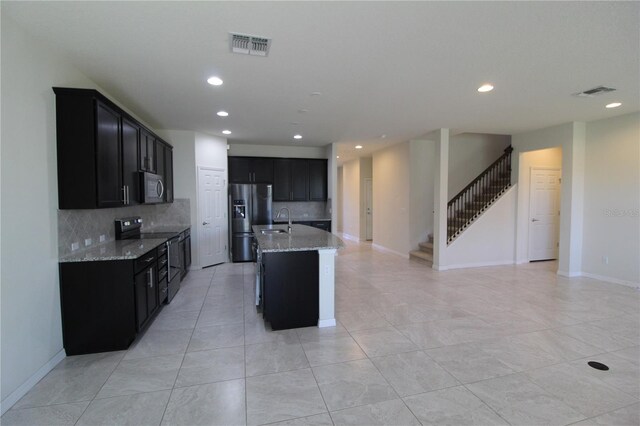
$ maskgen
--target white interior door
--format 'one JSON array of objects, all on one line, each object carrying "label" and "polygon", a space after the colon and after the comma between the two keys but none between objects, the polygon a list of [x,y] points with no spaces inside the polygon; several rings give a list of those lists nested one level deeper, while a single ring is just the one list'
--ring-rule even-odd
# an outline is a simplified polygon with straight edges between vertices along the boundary
[{"label": "white interior door", "polygon": [[200,265],[204,267],[226,262],[228,258],[227,240],[228,224],[227,218],[225,170],[198,167],[198,248]]},{"label": "white interior door", "polygon": [[365,206],[366,212],[365,210],[366,218],[366,240],[373,240],[372,223],[372,213],[373,215],[372,206],[372,179],[366,177],[365,182]]},{"label": "white interior door", "polygon": [[561,173],[559,169],[537,168],[531,168],[530,179],[530,203],[529,226],[529,261],[554,259],[558,258],[560,210],[560,191]]}]

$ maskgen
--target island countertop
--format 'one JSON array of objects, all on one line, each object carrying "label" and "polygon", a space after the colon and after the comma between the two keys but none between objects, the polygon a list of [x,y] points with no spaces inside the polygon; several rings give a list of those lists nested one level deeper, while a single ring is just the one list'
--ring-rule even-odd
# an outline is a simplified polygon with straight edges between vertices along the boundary
[{"label": "island countertop", "polygon": [[344,245],[341,239],[330,233],[319,229],[304,225],[297,224],[293,224],[291,233],[269,234],[262,234],[261,231],[265,229],[287,229],[287,224],[283,225],[255,225],[252,227],[260,249],[263,253],[268,252],[311,251],[327,249],[337,249],[343,247]]}]

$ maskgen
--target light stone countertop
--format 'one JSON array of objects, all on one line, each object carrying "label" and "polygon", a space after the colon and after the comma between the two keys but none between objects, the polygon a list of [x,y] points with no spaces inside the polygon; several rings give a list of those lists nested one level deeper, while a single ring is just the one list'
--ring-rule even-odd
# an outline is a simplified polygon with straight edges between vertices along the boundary
[{"label": "light stone countertop", "polygon": [[59,259],[59,263],[101,261],[124,260],[133,260],[138,258],[166,242],[166,238],[152,238],[154,239],[130,240],[118,240],[106,242],[86,249],[78,250],[62,257]]},{"label": "light stone countertop", "polygon": [[260,249],[263,253],[268,252],[309,251],[328,249],[338,249],[345,246],[341,239],[330,233],[319,229],[304,225],[297,224],[293,224],[291,233],[269,234],[262,234],[260,230],[267,229],[287,229],[287,225],[255,225],[252,227]]}]

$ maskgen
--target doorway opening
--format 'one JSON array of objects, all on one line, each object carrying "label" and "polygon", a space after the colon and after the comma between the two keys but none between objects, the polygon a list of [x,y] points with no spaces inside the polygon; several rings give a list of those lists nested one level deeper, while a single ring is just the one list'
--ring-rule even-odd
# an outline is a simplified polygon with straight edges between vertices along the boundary
[{"label": "doorway opening", "polygon": [[526,261],[533,262],[559,259],[559,253],[561,205],[562,159],[562,152],[560,147],[526,152],[520,155],[520,178],[519,183],[520,191],[524,191],[522,199],[526,204],[522,206],[519,223],[523,228],[526,241],[522,242],[526,252]]}]

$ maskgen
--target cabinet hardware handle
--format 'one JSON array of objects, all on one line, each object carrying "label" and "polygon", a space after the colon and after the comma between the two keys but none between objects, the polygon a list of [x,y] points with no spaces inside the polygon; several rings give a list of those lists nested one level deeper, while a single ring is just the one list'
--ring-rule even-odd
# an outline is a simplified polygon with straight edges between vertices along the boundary
[{"label": "cabinet hardware handle", "polygon": [[144,261],[148,263],[152,261],[153,261],[153,257],[151,257],[144,260]]},{"label": "cabinet hardware handle", "polygon": [[530,221],[532,222],[536,222],[540,220],[538,219],[537,219],[534,218]]},{"label": "cabinet hardware handle", "polygon": [[149,288],[153,288],[153,268],[149,269],[149,282],[148,284]]},{"label": "cabinet hardware handle", "polygon": [[126,197],[126,186],[123,186],[122,188],[123,198],[122,200],[123,204],[127,204]]},{"label": "cabinet hardware handle", "polygon": [[204,226],[209,224],[209,222],[206,222],[206,221],[201,224]]}]

